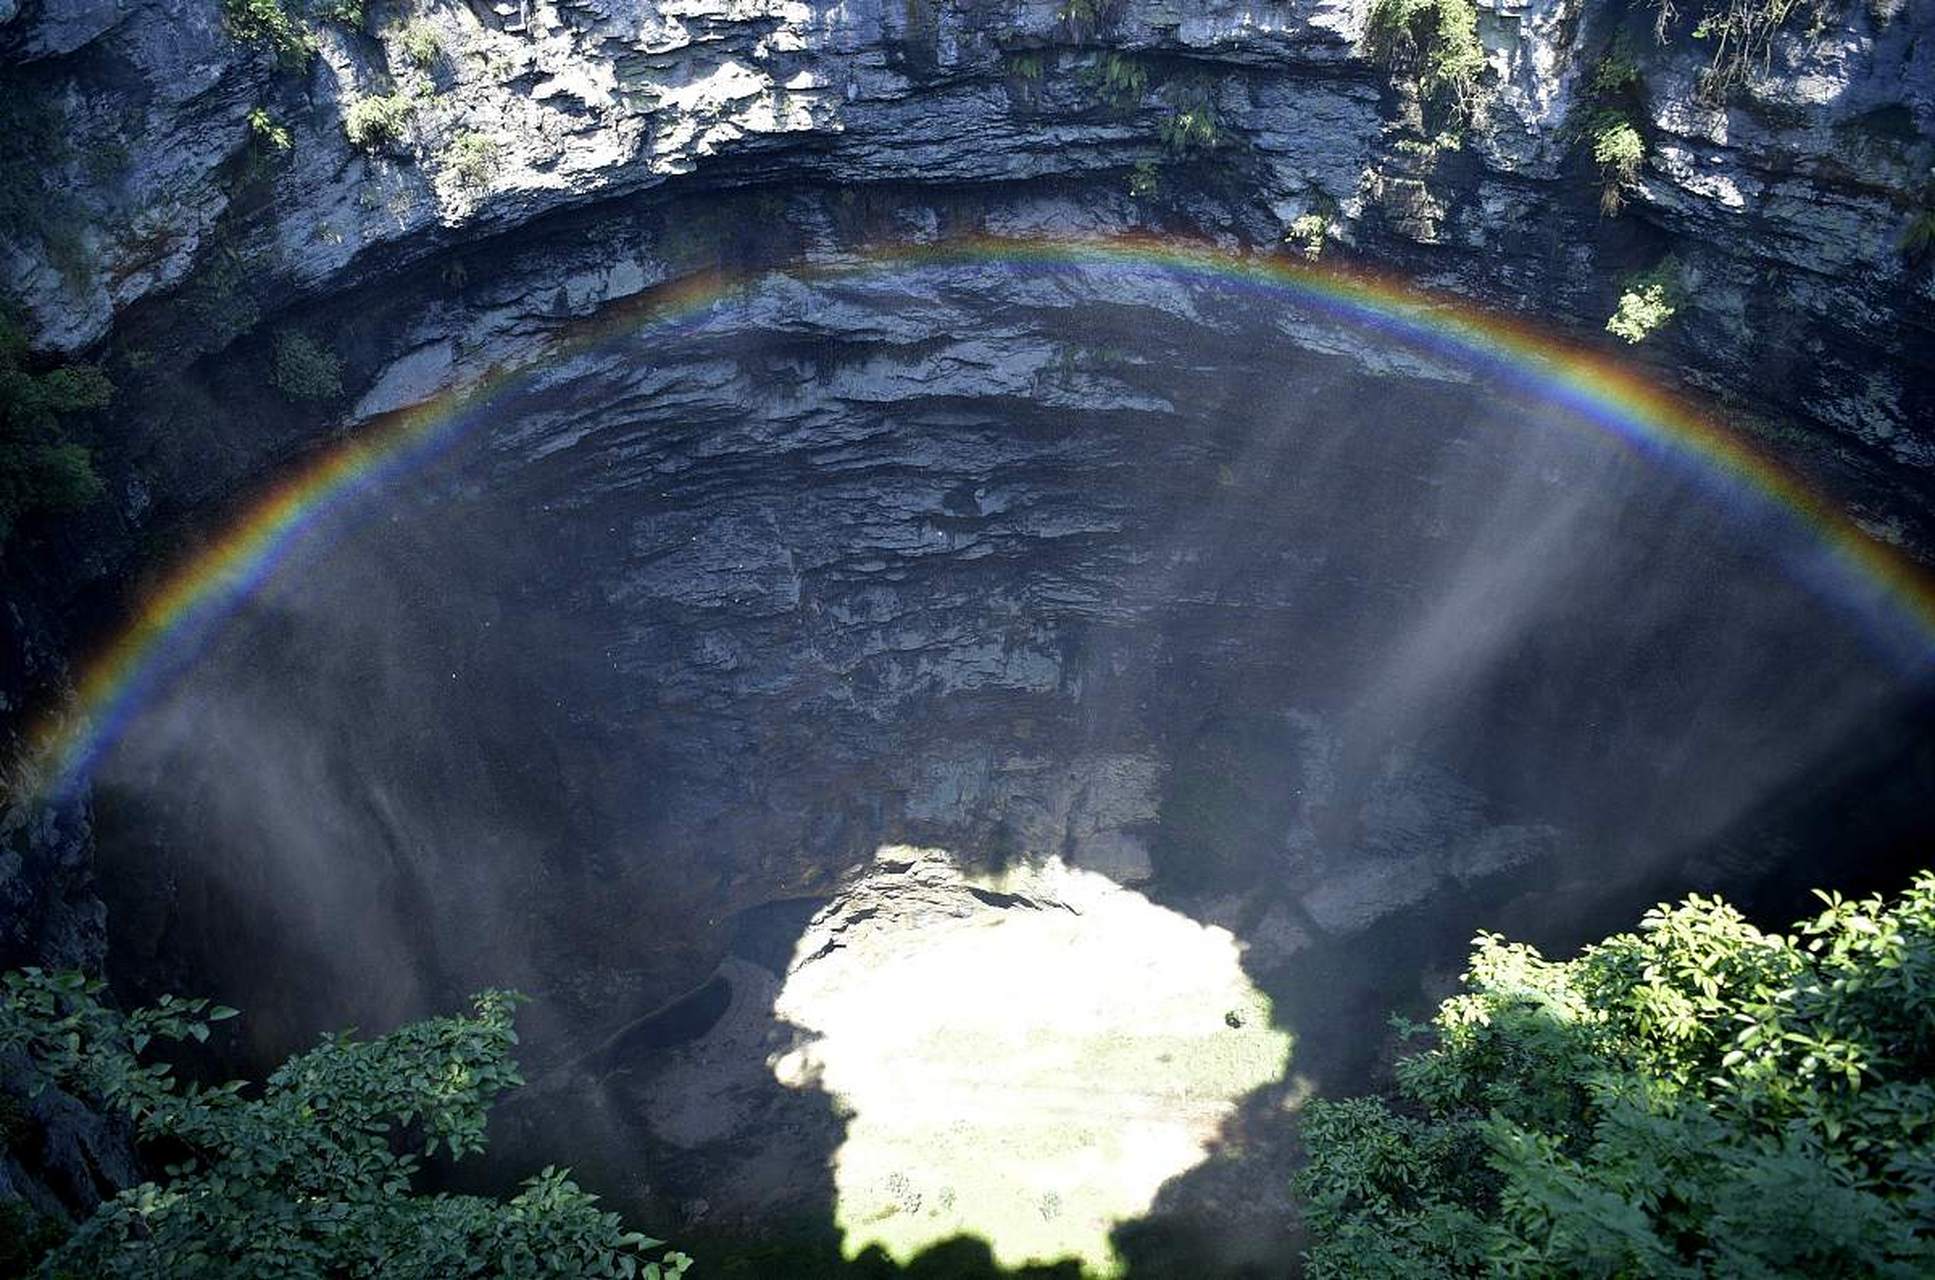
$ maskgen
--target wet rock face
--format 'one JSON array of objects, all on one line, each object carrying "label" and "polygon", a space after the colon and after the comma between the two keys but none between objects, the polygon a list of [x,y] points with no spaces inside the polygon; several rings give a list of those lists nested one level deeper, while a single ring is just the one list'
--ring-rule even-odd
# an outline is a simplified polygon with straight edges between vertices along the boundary
[{"label": "wet rock face", "polygon": [[[714,1226],[811,1208],[841,1126],[822,1096],[786,1092],[763,1063],[795,1036],[772,1002],[810,915],[888,844],[920,842],[983,870],[1059,857],[1228,934],[1298,1039],[1293,1072],[1345,1088],[1363,1082],[1384,1011],[1488,924],[1562,943],[1627,920],[1659,885],[1751,883],[1781,849],[1818,869],[1830,851],[1820,811],[1845,808],[1847,760],[1884,745],[1915,695],[1871,637],[1791,571],[1811,554],[1795,528],[1731,503],[1542,405],[1257,294],[1165,272],[944,261],[914,269],[760,276],[679,324],[624,333],[541,366],[491,399],[444,454],[301,548],[107,763],[96,791],[116,966],[135,982],[185,978],[249,1012],[257,1052],[273,1057],[332,1024],[384,1025],[488,982],[533,990],[532,1063],[546,1075],[531,1136],[602,1152],[606,1185]],[[780,1134],[750,1173],[740,1159],[751,1131]],[[1211,1172],[1170,1208],[1229,1195]],[[655,1010],[694,1032],[631,1034]]]}]

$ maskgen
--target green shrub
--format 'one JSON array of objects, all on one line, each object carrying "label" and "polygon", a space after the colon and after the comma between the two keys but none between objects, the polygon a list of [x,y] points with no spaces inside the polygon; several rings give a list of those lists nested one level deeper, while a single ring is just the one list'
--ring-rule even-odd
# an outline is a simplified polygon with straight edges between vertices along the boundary
[{"label": "green shrub", "polygon": [[1474,106],[1479,83],[1487,66],[1484,51],[1477,37],[1477,15],[1474,0],[1372,0],[1367,33],[1374,53],[1393,65],[1413,72],[1423,93],[1448,100],[1456,117],[1468,118]]},{"label": "green shrub", "polygon": [[295,400],[328,401],[342,394],[340,358],[301,332],[285,331],[276,335],[273,348],[270,379],[273,386],[286,397]]},{"label": "green shrub", "polygon": [[1199,151],[1213,150],[1223,142],[1223,135],[1213,100],[1214,84],[1201,76],[1186,76],[1165,85],[1164,96],[1171,108],[1171,113],[1159,126],[1159,137],[1165,150],[1175,157],[1185,157]]},{"label": "green shrub", "polygon": [[467,190],[479,190],[487,186],[499,163],[500,149],[497,142],[483,133],[471,131],[460,134],[454,141],[446,154],[445,161],[447,167],[460,187]]},{"label": "green shrub", "polygon": [[0,307],[0,546],[4,544],[20,517],[34,511],[73,510],[95,501],[104,490],[87,449],[67,437],[65,416],[105,407],[113,395],[113,386],[103,371],[93,365],[70,365],[38,373],[29,368],[26,329],[9,311]]},{"label": "green shrub", "polygon": [[416,110],[416,100],[403,94],[361,96],[351,102],[344,113],[345,134],[353,145],[366,151],[378,151],[401,140]]},{"label": "green shrub", "polygon": [[54,1250],[45,1265],[49,1274],[153,1280],[271,1276],[302,1280],[355,1275],[420,1280],[453,1276],[534,1277],[632,1276],[663,1280],[683,1274],[690,1260],[674,1252],[651,1258],[660,1243],[625,1228],[557,1168],[543,1169],[509,1200],[413,1191],[422,1161],[442,1149],[454,1160],[483,1151],[487,1110],[499,1094],[523,1082],[512,1061],[514,994],[488,990],[475,997],[470,1015],[429,1019],[366,1042],[335,1034],[284,1064],[259,1086],[181,1084],[164,1064],[141,1060],[155,1041],[206,1040],[211,1026],[235,1012],[203,1001],[165,998],[154,1008],[122,1014],[101,1005],[102,984],[76,973],[50,974],[30,969],[0,979],[0,1051],[18,1055],[40,1079],[132,1117],[139,1138],[171,1153],[163,1176],[115,1195]]},{"label": "green shrub", "polygon": [[1165,149],[1174,155],[1183,156],[1197,150],[1214,149],[1222,138],[1214,113],[1205,106],[1175,112],[1164,120],[1159,127],[1159,137]]},{"label": "green shrub", "polygon": [[1284,241],[1297,245],[1305,258],[1313,262],[1320,259],[1330,231],[1330,219],[1320,212],[1312,211],[1298,216],[1290,225],[1284,236]]},{"label": "green shrub", "polygon": [[1670,256],[1648,271],[1627,278],[1614,314],[1607,321],[1605,330],[1632,344],[1644,341],[1675,315],[1682,300],[1684,291],[1681,268],[1677,260]]},{"label": "green shrub", "polygon": [[406,60],[418,69],[427,69],[434,65],[442,51],[442,38],[435,26],[429,22],[419,18],[400,25],[392,30],[391,39]]},{"label": "green shrub", "polygon": [[1935,875],[1924,872],[1900,901],[1824,899],[1827,910],[1785,935],[1762,933],[1726,904],[1699,897],[1648,912],[1636,933],[1614,935],[1566,962],[1487,934],[1477,940],[1461,993],[1443,1003],[1429,1029],[1399,1024],[1407,1036],[1429,1031],[1436,1044],[1400,1060],[1396,1073],[1401,1100],[1312,1101],[1300,1122],[1309,1162],[1296,1178],[1311,1236],[1307,1275],[1324,1277],[1471,1276],[1819,1277],[1926,1276],[1935,1263]]},{"label": "green shrub", "polygon": [[1161,183],[1159,166],[1153,161],[1143,160],[1137,162],[1131,169],[1127,185],[1128,192],[1133,197],[1140,200],[1147,200],[1155,198],[1159,192]]},{"label": "green shrub", "polygon": [[1645,144],[1638,130],[1624,114],[1615,110],[1599,110],[1591,117],[1588,126],[1593,158],[1600,170],[1602,181],[1600,204],[1602,214],[1615,216],[1624,206],[1624,186],[1636,180],[1645,157]]},{"label": "green shrub", "polygon": [[241,41],[258,44],[271,49],[280,61],[289,65],[303,65],[317,50],[316,37],[299,15],[289,12],[280,0],[222,0],[224,20],[231,35]]}]

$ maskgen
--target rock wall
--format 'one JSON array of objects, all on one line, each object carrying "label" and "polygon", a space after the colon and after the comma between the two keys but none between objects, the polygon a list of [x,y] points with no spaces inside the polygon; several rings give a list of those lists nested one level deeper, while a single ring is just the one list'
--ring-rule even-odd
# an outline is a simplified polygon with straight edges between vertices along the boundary
[{"label": "rock wall", "polygon": [[[1299,215],[1321,211],[1342,244],[1435,284],[1590,331],[1610,312],[1620,274],[1672,251],[1686,263],[1694,297],[1660,355],[1697,382],[1845,433],[1847,449],[1923,469],[1929,446],[1910,425],[1925,416],[1930,277],[1896,247],[1912,213],[1925,207],[1935,116],[1935,22],[1923,7],[1839,2],[1821,33],[1786,32],[1761,77],[1724,107],[1706,105],[1696,86],[1709,50],[1682,32],[1656,47],[1647,6],[1489,0],[1479,6],[1492,83],[1461,149],[1431,145],[1414,100],[1363,48],[1368,1],[1205,6],[1127,1],[1084,23],[1043,4],[588,3],[455,4],[414,13],[377,4],[364,28],[320,24],[321,54],[300,69],[229,36],[215,3],[26,0],[0,30],[8,86],[67,141],[63,157],[8,157],[56,216],[41,232],[10,235],[0,282],[26,299],[47,345],[68,350],[100,342],[119,314],[226,259],[244,262],[264,313],[335,293],[468,241],[541,235],[545,215],[574,208],[622,221],[645,194],[724,186],[1082,184],[1081,206],[1120,191],[1137,162],[1181,169],[1146,201],[1088,216],[1274,245]],[[1621,29],[1639,56],[1648,157],[1619,220],[1592,212],[1598,180],[1580,142],[1581,85]],[[395,88],[417,103],[399,139],[365,151],[345,139],[346,105]],[[1158,133],[1186,94],[1210,103],[1221,142],[1199,166],[1175,166]],[[1127,97],[1097,87],[1097,60],[1134,58],[1145,80]],[[434,31],[436,52],[420,67],[397,32],[406,16]],[[258,109],[290,133],[281,151],[248,123]]]}]

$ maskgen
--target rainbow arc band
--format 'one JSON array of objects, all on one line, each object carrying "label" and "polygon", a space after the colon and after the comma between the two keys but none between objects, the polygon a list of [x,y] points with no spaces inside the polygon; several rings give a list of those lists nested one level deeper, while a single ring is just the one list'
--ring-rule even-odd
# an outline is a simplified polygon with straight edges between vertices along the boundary
[{"label": "rainbow arc band", "polygon": [[[1809,579],[1837,603],[1913,637],[1904,661],[1917,675],[1935,666],[1935,581],[1909,557],[1869,536],[1845,512],[1740,437],[1601,353],[1554,340],[1510,319],[1367,272],[1334,270],[1287,257],[1232,254],[1196,243],[1145,237],[1010,239],[976,235],[858,254],[826,264],[780,269],[801,279],[884,279],[970,264],[1021,272],[1150,272],[1255,293],[1267,306],[1294,307],[1442,359],[1618,439],[1637,452],[1704,479],[1718,500],[1749,504],[1803,526],[1826,568]],[[537,360],[501,370],[388,415],[296,463],[211,537],[157,579],[125,623],[81,667],[72,701],[37,724],[29,740],[43,796],[71,794],[136,715],[189,663],[236,607],[267,580],[307,530],[420,468],[487,417],[490,406],[538,368],[622,336],[668,329],[701,317],[748,282],[748,278],[707,272],[614,304],[563,333]]]}]

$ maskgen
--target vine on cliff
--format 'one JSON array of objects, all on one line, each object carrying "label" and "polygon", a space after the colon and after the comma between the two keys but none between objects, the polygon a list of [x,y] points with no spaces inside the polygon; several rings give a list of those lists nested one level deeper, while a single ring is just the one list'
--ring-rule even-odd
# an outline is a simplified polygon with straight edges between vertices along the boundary
[{"label": "vine on cliff", "polygon": [[[1734,90],[1769,67],[1779,32],[1798,16],[1807,15],[1812,30],[1818,31],[1825,21],[1829,0],[1696,0],[1691,9],[1694,19],[1693,38],[1711,42],[1714,51],[1702,84],[1702,92],[1714,102],[1722,102]],[[1654,13],[1656,38],[1663,43],[1685,16],[1675,0],[1650,0]]]}]

